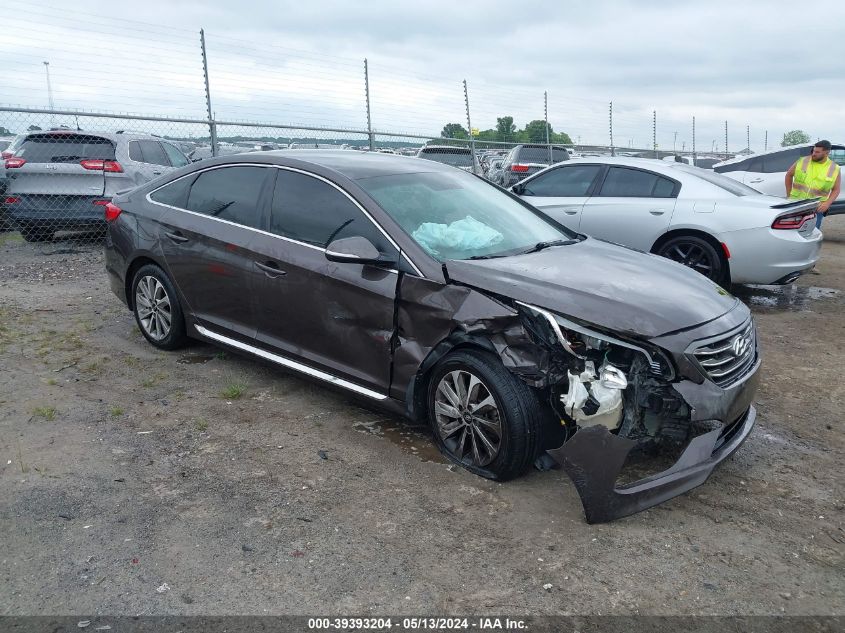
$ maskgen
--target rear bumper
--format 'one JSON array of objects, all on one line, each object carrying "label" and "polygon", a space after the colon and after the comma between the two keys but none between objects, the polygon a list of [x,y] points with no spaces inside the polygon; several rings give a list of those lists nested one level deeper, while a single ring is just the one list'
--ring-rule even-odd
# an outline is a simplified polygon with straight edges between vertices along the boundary
[{"label": "rear bumper", "polygon": [[813,268],[820,257],[822,242],[822,232],[815,228],[808,237],[801,236],[796,230],[778,230],[767,228],[759,228],[725,233],[718,236],[728,247],[731,253],[730,265],[731,279],[732,283],[775,284],[782,283],[791,276],[795,277]]},{"label": "rear bumper", "polygon": [[105,225],[103,207],[93,203],[110,198],[102,196],[43,195],[37,194],[8,194],[18,199],[15,203],[6,205],[6,216],[8,220],[22,228],[49,227],[58,230],[65,228],[74,228]]}]

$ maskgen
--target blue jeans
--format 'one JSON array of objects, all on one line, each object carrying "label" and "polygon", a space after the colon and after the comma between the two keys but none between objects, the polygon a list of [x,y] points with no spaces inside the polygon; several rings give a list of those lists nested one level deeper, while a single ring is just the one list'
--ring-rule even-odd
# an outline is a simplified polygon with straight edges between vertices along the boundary
[{"label": "blue jeans", "polygon": [[824,213],[817,213],[816,222],[816,228],[820,228],[822,224],[822,221],[824,217]]}]

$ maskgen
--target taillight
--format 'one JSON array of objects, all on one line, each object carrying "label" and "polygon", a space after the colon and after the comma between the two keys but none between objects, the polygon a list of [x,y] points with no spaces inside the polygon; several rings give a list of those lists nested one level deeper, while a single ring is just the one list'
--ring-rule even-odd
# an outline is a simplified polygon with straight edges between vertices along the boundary
[{"label": "taillight", "polygon": [[0,157],[5,160],[6,159],[11,158],[14,154],[12,151],[4,150],[0,153]]},{"label": "taillight", "polygon": [[797,229],[804,225],[806,221],[814,220],[816,216],[816,212],[801,212],[803,213],[798,213],[786,215],[776,218],[770,228],[784,230]]},{"label": "taillight", "polygon": [[88,159],[80,161],[80,165],[87,170],[95,170],[114,173],[122,173],[123,171],[122,166],[116,161],[96,159]]},{"label": "taillight", "polygon": [[[111,202],[106,202],[104,206],[105,206],[104,215],[106,222],[112,222],[117,219],[122,211],[120,208]],[[97,204],[104,201],[96,201],[95,204]]]},{"label": "taillight", "polygon": [[4,200],[4,204],[15,204],[19,202],[20,202],[20,198],[15,196],[6,196]]},{"label": "taillight", "polygon": [[528,165],[514,164],[510,166],[510,170],[513,172],[526,172],[530,169]]},{"label": "taillight", "polygon": [[22,167],[27,161],[23,158],[12,157],[10,158],[6,158],[4,164],[6,169],[13,169]]}]

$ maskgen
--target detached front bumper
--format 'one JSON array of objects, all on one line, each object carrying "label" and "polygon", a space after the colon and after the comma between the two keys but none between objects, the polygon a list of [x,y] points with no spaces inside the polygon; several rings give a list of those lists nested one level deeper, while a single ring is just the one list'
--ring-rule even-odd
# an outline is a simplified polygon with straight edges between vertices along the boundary
[{"label": "detached front bumper", "polygon": [[739,448],[749,435],[756,421],[756,409],[751,405],[741,417],[729,424],[695,437],[675,464],[665,471],[625,486],[616,487],[616,481],[628,455],[638,442],[611,434],[606,428],[598,426],[581,429],[561,447],[547,451],[567,473],[575,485],[583,504],[587,522],[591,524],[609,521],[636,513],[675,497],[704,483],[715,468]]}]

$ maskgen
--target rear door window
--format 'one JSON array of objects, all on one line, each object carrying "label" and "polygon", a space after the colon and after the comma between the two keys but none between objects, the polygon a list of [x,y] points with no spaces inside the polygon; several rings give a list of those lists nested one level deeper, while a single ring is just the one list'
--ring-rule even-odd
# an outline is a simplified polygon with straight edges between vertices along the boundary
[{"label": "rear door window", "polygon": [[333,240],[356,236],[365,237],[383,254],[395,254],[396,250],[378,228],[346,195],[322,180],[303,174],[286,170],[278,170],[271,212],[270,231],[278,235],[324,248]]},{"label": "rear door window", "polygon": [[99,137],[84,135],[45,134],[31,136],[25,139],[15,155],[31,163],[77,163],[83,160],[115,160],[115,154],[114,146],[109,140]]},{"label": "rear door window", "polygon": [[675,187],[674,182],[651,172],[621,167],[611,167],[608,172],[600,191],[598,195],[605,197],[671,197]]},{"label": "rear door window", "polygon": [[524,185],[523,194],[548,197],[584,197],[588,195],[589,190],[595,179],[602,169],[601,165],[572,165],[565,167],[560,167],[547,172],[530,181]]},{"label": "rear door window", "polygon": [[193,183],[187,201],[187,209],[202,214],[254,228],[261,228],[261,211],[259,205],[261,190],[267,176],[274,171],[267,168],[251,166],[232,166],[202,172]]},{"label": "rear door window", "polygon": [[188,176],[177,180],[158,189],[150,194],[150,199],[156,202],[179,208],[185,208],[190,186],[195,178]]},{"label": "rear door window", "polygon": [[175,146],[165,142],[161,143],[170,162],[173,167],[181,167],[188,164],[189,162],[182,152],[178,150]]},{"label": "rear door window", "polygon": [[[549,151],[548,147],[524,147],[519,151],[518,162],[549,164]],[[552,147],[552,162],[556,163],[570,159],[565,149],[557,147]]]},{"label": "rear door window", "polygon": [[144,162],[153,165],[170,166],[170,163],[160,143],[156,141],[143,140],[138,142]]}]

